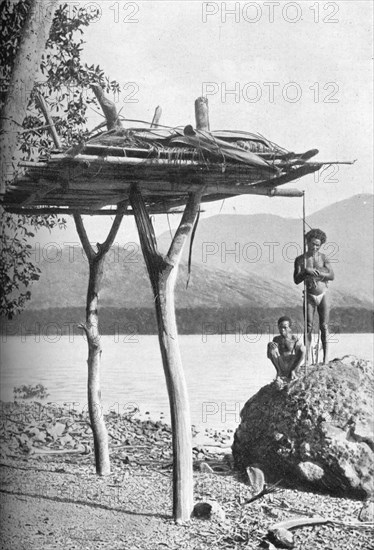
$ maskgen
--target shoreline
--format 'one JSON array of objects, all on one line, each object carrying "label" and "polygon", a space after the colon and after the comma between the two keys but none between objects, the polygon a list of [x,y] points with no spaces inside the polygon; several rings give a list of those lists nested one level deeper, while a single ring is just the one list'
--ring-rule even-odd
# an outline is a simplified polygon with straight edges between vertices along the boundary
[{"label": "shoreline", "polygon": [[[287,315],[293,319],[295,331],[303,334],[303,306],[261,307],[239,305],[235,307],[177,307],[176,314],[179,335],[226,334],[232,333],[232,328],[246,335],[257,334],[267,335],[277,330],[276,320],[283,315]],[[75,337],[83,335],[78,323],[84,318],[84,306],[55,308],[33,309],[30,303],[27,308],[17,317],[12,320],[1,317],[0,322],[3,337],[14,335],[19,337],[35,335],[42,337],[63,336]],[[158,331],[153,307],[116,307],[101,305],[99,315],[100,334],[117,337],[126,335],[128,343],[133,342],[138,335],[157,335]],[[332,306],[329,325],[331,333],[342,334],[373,334],[373,302],[363,305],[357,304]]]},{"label": "shoreline", "polygon": [[[1,466],[3,513],[6,518],[2,533],[2,543],[7,550],[48,550],[52,548],[137,549],[158,550],[163,547],[209,550],[217,548],[258,548],[270,525],[288,518],[315,515],[331,518],[338,523],[297,529],[294,533],[296,548],[321,549],[327,548],[365,550],[370,549],[372,530],[364,525],[352,529],[342,524],[355,524],[363,502],[283,488],[246,506],[244,502],[253,495],[252,490],[232,467],[229,450],[223,456],[200,447],[193,448],[195,501],[216,501],[226,514],[226,521],[192,519],[187,525],[176,526],[171,518],[172,470],[171,429],[166,423],[140,420],[113,413],[106,417],[110,443],[112,474],[105,478],[96,476],[91,442],[92,436],[87,420],[81,413],[62,409],[58,411],[45,407],[40,422],[35,417],[40,405],[26,403],[21,406],[1,403],[2,420],[1,441]],[[201,471],[201,462],[210,465],[209,474]],[[37,453],[44,450],[64,452]]]}]

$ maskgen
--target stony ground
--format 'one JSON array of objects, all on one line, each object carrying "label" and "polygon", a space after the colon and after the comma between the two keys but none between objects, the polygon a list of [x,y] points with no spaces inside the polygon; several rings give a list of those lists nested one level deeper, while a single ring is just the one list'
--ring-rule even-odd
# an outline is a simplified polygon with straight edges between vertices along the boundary
[{"label": "stony ground", "polygon": [[[170,428],[160,422],[142,421],[133,417],[121,417],[113,414],[106,419],[111,439],[112,474],[104,479],[95,476],[93,455],[90,449],[89,425],[83,413],[47,407],[3,405],[1,436],[1,550],[100,549],[111,550],[212,549],[259,548],[271,525],[287,518],[319,515],[332,520],[330,524],[294,529],[295,548],[302,550],[368,550],[373,549],[371,525],[360,523],[357,518],[363,502],[335,498],[281,488],[246,506],[245,501],[253,495],[252,488],[239,479],[237,473],[231,469],[230,456],[217,456],[200,447],[194,449],[195,467],[195,501],[212,500],[218,502],[226,514],[226,521],[193,519],[187,525],[175,525],[171,516],[171,441]],[[207,473],[201,471],[201,462],[208,462],[214,471]],[[228,435],[212,434],[212,438],[222,443]]]}]

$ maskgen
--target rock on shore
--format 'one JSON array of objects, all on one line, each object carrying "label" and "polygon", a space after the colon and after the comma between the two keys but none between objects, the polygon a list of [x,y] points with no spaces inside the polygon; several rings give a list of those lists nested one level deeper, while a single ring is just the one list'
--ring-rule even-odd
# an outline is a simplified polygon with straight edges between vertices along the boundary
[{"label": "rock on shore", "polygon": [[364,498],[374,493],[374,440],[373,399],[374,379],[372,363],[352,356],[346,356],[341,359],[336,359],[325,365],[317,365],[297,374],[298,378],[288,383],[274,382],[264,387],[246,403],[241,413],[241,422],[235,434],[232,450],[236,466],[241,469],[256,465],[263,470],[268,480],[276,481],[282,479],[287,484],[341,496]]}]

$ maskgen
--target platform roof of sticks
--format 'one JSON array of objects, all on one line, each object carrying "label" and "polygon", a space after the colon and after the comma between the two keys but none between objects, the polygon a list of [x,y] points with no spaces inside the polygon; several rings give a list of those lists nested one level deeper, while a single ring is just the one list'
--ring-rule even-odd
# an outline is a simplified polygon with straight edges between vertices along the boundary
[{"label": "platform roof of sticks", "polygon": [[153,123],[149,128],[125,128],[117,123],[111,130],[98,132],[84,143],[68,149],[52,151],[49,157],[35,162],[22,162],[23,173],[9,187],[4,198],[4,206],[8,211],[29,214],[61,213],[114,214],[118,206],[128,199],[132,186],[137,185],[143,196],[150,213],[164,213],[178,211],[180,207],[186,204],[189,194],[203,187],[203,202],[209,202],[243,194],[301,196],[303,192],[296,189],[278,189],[283,185],[320,169],[325,163],[310,161],[319,151],[312,150],[302,154],[288,151],[258,134],[241,131],[209,131],[209,124],[199,119],[198,108],[208,109],[205,98],[200,98],[195,102],[197,129],[190,125],[172,128]]}]

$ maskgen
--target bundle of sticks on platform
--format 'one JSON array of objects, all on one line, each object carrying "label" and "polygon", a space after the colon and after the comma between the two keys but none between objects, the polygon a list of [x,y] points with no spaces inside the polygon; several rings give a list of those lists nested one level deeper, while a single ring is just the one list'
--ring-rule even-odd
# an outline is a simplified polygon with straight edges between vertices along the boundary
[{"label": "bundle of sticks on platform", "polygon": [[[326,163],[309,161],[319,152],[315,148],[303,154],[290,152],[255,133],[240,131],[210,131],[207,98],[198,98],[195,103],[196,128],[189,124],[183,127],[169,127],[160,125],[161,108],[157,107],[153,120],[147,127],[124,128],[123,121],[116,112],[115,105],[104,97],[101,88],[93,86],[94,91],[106,117],[108,131],[97,131],[102,125],[94,130],[86,142],[66,148],[62,147],[54,127],[52,134],[56,148],[49,157],[35,162],[21,162],[25,173],[10,186],[5,197],[5,206],[8,211],[28,213],[70,212],[112,214],[116,211],[116,206],[129,198],[132,187],[136,185],[140,188],[151,213],[178,212],[180,207],[186,204],[189,193],[203,190],[202,202],[218,200],[242,194],[253,194],[275,196],[302,197],[302,192],[296,189],[278,189],[279,186],[318,170]],[[40,104],[47,120],[51,119],[46,109],[45,102],[41,99]],[[127,214],[132,214],[132,210],[128,209]]]}]

